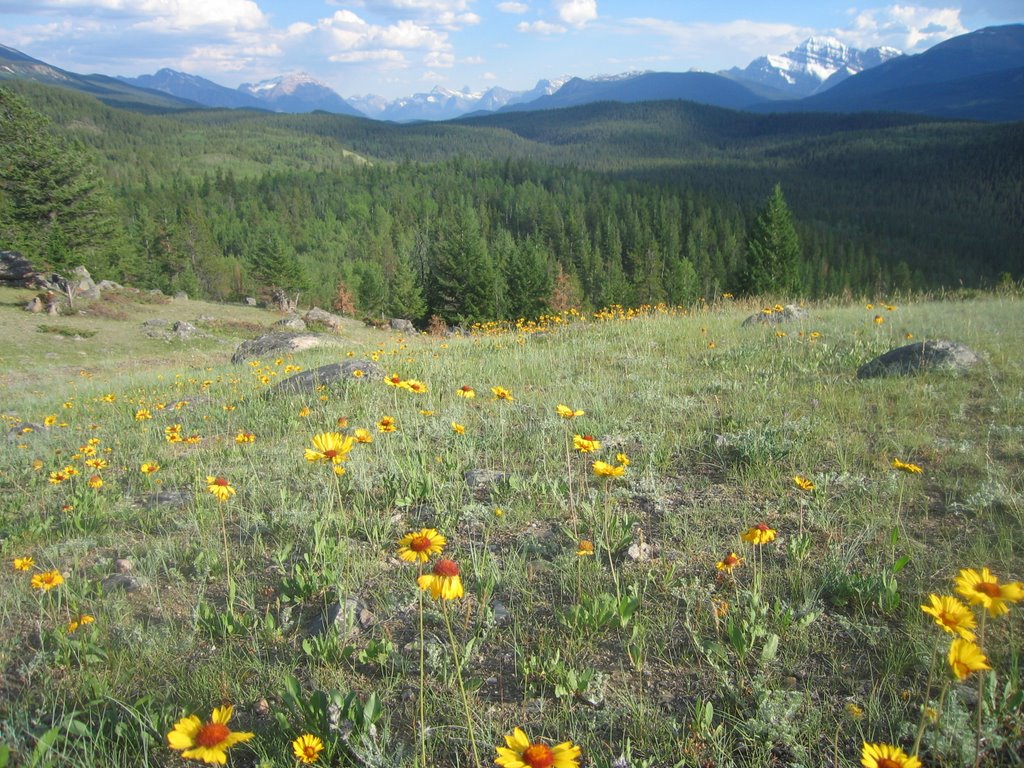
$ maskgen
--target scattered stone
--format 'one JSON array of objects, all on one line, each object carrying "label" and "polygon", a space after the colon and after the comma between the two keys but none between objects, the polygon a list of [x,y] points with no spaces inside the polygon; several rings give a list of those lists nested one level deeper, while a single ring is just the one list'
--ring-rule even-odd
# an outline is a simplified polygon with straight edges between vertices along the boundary
[{"label": "scattered stone", "polygon": [[115,290],[123,290],[124,286],[116,282],[104,279],[99,284],[98,282],[97,287],[100,291]]},{"label": "scattered stone", "polygon": [[927,370],[941,370],[959,374],[964,372],[981,361],[980,357],[971,349],[959,343],[946,340],[931,340],[909,344],[892,350],[861,366],[856,373],[859,379],[913,374]]},{"label": "scattered stone", "polygon": [[318,334],[290,332],[272,332],[244,342],[237,348],[232,358],[232,363],[238,364],[254,358],[281,353],[294,353],[320,346],[326,341],[326,337]]},{"label": "scattered stone", "polygon": [[253,297],[245,297],[243,302],[246,306],[255,307],[257,306],[257,300]]},{"label": "scattered stone", "polygon": [[78,266],[73,271],[73,277],[71,281],[76,297],[90,299],[96,299],[100,297],[100,291],[89,272],[85,266]]},{"label": "scattered stone", "polygon": [[181,300],[188,301],[189,297],[186,291],[177,291],[174,295],[174,300]]},{"label": "scattered stone", "polygon": [[405,333],[416,333],[415,327],[411,321],[407,319],[395,318],[391,318],[389,324],[391,329],[397,331]]},{"label": "scattered stone", "polygon": [[119,558],[114,561],[114,566],[117,573],[124,574],[130,573],[134,568],[134,564],[132,560],[128,558]]},{"label": "scattered stone", "polygon": [[[294,393],[314,391],[318,386],[349,382],[358,383],[383,380],[385,374],[379,365],[369,360],[351,360],[344,363],[336,363],[301,372],[278,383],[272,391],[280,393]],[[362,373],[357,375],[357,371]]]},{"label": "scattered stone", "polygon": [[175,336],[180,339],[189,339],[201,335],[200,330],[190,323],[183,321],[176,321],[172,327],[172,331]]},{"label": "scattered stone", "polygon": [[135,592],[142,588],[142,583],[137,579],[129,574],[121,573],[115,573],[105,578],[102,582],[103,590],[108,593],[120,590],[127,592]]},{"label": "scattered stone", "polygon": [[142,324],[144,328],[163,328],[169,325],[170,321],[163,318],[152,318],[143,322]]},{"label": "scattered stone", "polygon": [[500,624],[504,622],[509,618],[510,614],[509,610],[504,603],[494,600],[490,605],[493,618],[496,624]]},{"label": "scattered stone", "polygon": [[10,428],[7,433],[9,440],[14,441],[23,439],[28,436],[44,432],[47,428],[39,424],[30,422],[23,422],[15,425]]},{"label": "scattered stone", "polygon": [[189,489],[165,489],[138,499],[135,502],[135,506],[141,506],[147,510],[151,510],[161,506],[168,506],[178,508],[182,508],[191,504],[194,498],[194,493]]},{"label": "scattered stone", "polygon": [[645,562],[651,559],[653,555],[653,547],[646,542],[635,542],[628,547],[627,552],[627,557],[635,562]]},{"label": "scattered stone", "polygon": [[264,718],[270,715],[271,709],[268,700],[265,698],[261,698],[254,704],[253,709],[254,713],[259,717]]},{"label": "scattered stone", "polygon": [[367,629],[376,623],[376,617],[368,608],[365,603],[357,598],[349,596],[333,603],[310,624],[308,632],[312,635],[319,635],[324,633],[332,627],[336,628],[341,635],[348,636],[359,633],[362,629]]},{"label": "scattered stone", "polygon": [[277,328],[282,328],[286,330],[301,332],[307,330],[307,325],[299,316],[291,316],[282,319],[274,323],[273,326]]},{"label": "scattered stone", "polygon": [[743,327],[755,325],[775,325],[788,322],[808,320],[809,315],[807,310],[792,304],[781,307],[777,305],[773,307],[767,307],[760,312],[750,316],[742,323]]},{"label": "scattered stone", "polygon": [[35,283],[36,273],[32,265],[21,253],[14,251],[0,251],[0,284],[16,287],[33,287]]},{"label": "scattered stone", "polygon": [[511,477],[510,473],[490,469],[478,468],[467,471],[464,476],[465,482],[470,489],[475,491],[482,490],[490,491],[496,489],[499,485],[508,481]]},{"label": "scattered stone", "polygon": [[338,316],[317,307],[313,307],[301,318],[307,323],[318,323],[323,325],[333,331],[339,331],[342,325],[342,318]]}]

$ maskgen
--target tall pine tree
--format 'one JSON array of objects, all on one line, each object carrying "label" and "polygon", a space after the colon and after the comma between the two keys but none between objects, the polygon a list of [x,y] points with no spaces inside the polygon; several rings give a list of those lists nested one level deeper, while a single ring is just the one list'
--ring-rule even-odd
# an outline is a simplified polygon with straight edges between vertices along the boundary
[{"label": "tall pine tree", "polygon": [[798,237],[792,221],[792,214],[783,196],[781,186],[777,183],[764,208],[760,211],[748,236],[746,266],[740,277],[740,290],[747,294],[798,294],[802,288],[800,265],[801,259],[801,249]]}]

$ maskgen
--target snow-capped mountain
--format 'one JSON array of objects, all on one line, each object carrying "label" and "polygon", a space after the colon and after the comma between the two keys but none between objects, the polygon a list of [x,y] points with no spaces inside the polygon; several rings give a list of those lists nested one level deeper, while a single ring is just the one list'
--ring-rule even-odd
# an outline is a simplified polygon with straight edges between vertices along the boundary
[{"label": "snow-capped mountain", "polygon": [[305,73],[297,73],[278,77],[252,84],[246,83],[239,86],[238,90],[255,98],[264,103],[265,107],[274,111],[295,113],[319,110],[340,114],[363,116],[361,112],[354,108],[332,89]]},{"label": "snow-capped mountain", "polygon": [[264,103],[250,94],[222,86],[202,77],[181,72],[164,67],[152,75],[145,75],[133,78],[123,77],[117,78],[123,82],[140,87],[163,92],[207,106],[221,108],[247,108],[268,109]]},{"label": "snow-capped mountain", "polygon": [[556,91],[571,78],[567,77],[540,80],[533,89],[526,91],[513,91],[499,87],[493,87],[484,91],[472,91],[467,87],[457,91],[437,86],[430,91],[390,100],[374,95],[349,97],[348,102],[362,113],[372,118],[400,122],[423,120],[442,120],[453,119],[471,112],[484,111],[495,111],[507,105],[531,101]]},{"label": "snow-capped mountain", "polygon": [[811,37],[792,50],[780,55],[769,55],[757,58],[743,69],[737,67],[718,73],[741,82],[775,89],[788,98],[798,98],[826,90],[850,76],[902,55],[900,51],[887,47],[876,47],[864,51],[848,47],[833,37]]}]

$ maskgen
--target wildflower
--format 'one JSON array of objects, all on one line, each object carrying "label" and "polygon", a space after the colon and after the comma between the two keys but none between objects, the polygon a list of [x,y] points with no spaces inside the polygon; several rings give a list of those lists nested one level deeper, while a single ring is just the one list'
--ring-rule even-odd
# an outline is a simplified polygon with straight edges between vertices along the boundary
[{"label": "wildflower", "polygon": [[512,734],[505,736],[507,747],[496,747],[497,757],[494,762],[502,768],[578,768],[581,749],[569,740],[552,747],[542,742],[532,742],[524,731],[517,727]]},{"label": "wildflower", "polygon": [[413,379],[411,379],[402,383],[402,388],[406,389],[406,390],[415,394],[425,394],[428,390],[427,385],[421,381]]},{"label": "wildflower", "polygon": [[305,418],[309,416],[312,410],[307,406],[303,406],[298,413],[299,418]]},{"label": "wildflower", "polygon": [[453,432],[460,435],[465,434],[465,430],[466,430],[465,426],[459,423],[452,421],[451,425]]},{"label": "wildflower", "polygon": [[595,547],[592,541],[588,540],[581,540],[578,545],[577,556],[583,557],[588,556],[595,556]]},{"label": "wildflower", "polygon": [[57,421],[57,415],[49,415],[44,418],[43,422],[45,427],[50,427],[55,425]]},{"label": "wildflower", "polygon": [[401,377],[396,374],[392,374],[384,379],[384,383],[390,386],[395,387],[399,387],[403,384]]},{"label": "wildflower", "polygon": [[57,485],[63,482],[68,479],[68,475],[67,475],[61,471],[52,471],[49,473],[48,482],[51,484]]},{"label": "wildflower", "polygon": [[252,739],[255,734],[247,732],[232,732],[227,725],[233,714],[233,706],[228,705],[214,708],[209,722],[203,724],[197,716],[191,715],[178,721],[167,737],[169,748],[181,751],[184,759],[201,761],[208,764],[227,764],[227,750],[234,745]]},{"label": "wildflower", "polygon": [[582,416],[586,413],[582,410],[575,410],[563,404],[558,404],[555,409],[558,416],[564,419],[571,419]]},{"label": "wildflower", "polygon": [[815,490],[816,487],[812,481],[800,475],[793,476],[793,483],[800,489],[809,492]]},{"label": "wildflower", "polygon": [[873,310],[874,309],[874,305],[872,303],[868,303],[865,305],[865,309],[869,310]]},{"label": "wildflower", "polygon": [[157,472],[161,468],[160,465],[154,462],[143,462],[140,466],[140,471],[144,474],[151,474]]},{"label": "wildflower", "polygon": [[26,556],[13,559],[13,568],[17,571],[29,571],[35,564],[34,558],[30,556]]},{"label": "wildflower", "polygon": [[236,434],[235,439],[236,444],[246,444],[255,442],[256,437],[254,433],[245,431],[241,431]]},{"label": "wildflower", "polygon": [[69,622],[67,626],[67,631],[68,635],[73,633],[83,626],[93,623],[96,619],[92,616],[87,614],[82,614],[76,619]]},{"label": "wildflower", "polygon": [[966,640],[972,641],[976,638],[973,629],[976,625],[975,617],[970,609],[954,597],[929,594],[930,606],[922,605],[920,610],[934,617],[936,623],[945,631],[959,636]]},{"label": "wildflower", "polygon": [[67,477],[77,476],[79,473],[78,469],[74,467],[69,465],[64,467],[59,471]]},{"label": "wildflower", "polygon": [[348,427],[349,423],[349,419],[345,416],[341,416],[336,419],[336,426],[340,429],[344,429]]},{"label": "wildflower", "polygon": [[368,430],[362,428],[358,428],[353,431],[353,436],[357,443],[364,444],[372,443],[373,439],[372,433]]},{"label": "wildflower", "polygon": [[185,438],[184,442],[188,444],[197,444],[202,442],[203,438],[197,434],[193,434]]},{"label": "wildflower", "polygon": [[377,423],[378,432],[385,433],[393,432],[397,431],[397,424],[395,418],[388,416],[383,416]]},{"label": "wildflower", "polygon": [[31,466],[33,470],[38,471],[42,469],[45,463],[40,459],[34,459]]},{"label": "wildflower", "polygon": [[948,662],[952,672],[957,679],[961,681],[965,680],[972,672],[991,669],[981,648],[972,642],[961,638],[957,638],[952,641],[948,655]]},{"label": "wildflower", "polygon": [[102,477],[98,474],[94,474],[88,478],[87,484],[90,488],[97,489],[103,487],[104,483]]},{"label": "wildflower", "polygon": [[298,761],[304,764],[311,764],[317,761],[320,753],[324,748],[324,744],[320,738],[311,734],[304,734],[296,738],[292,743],[293,753]]},{"label": "wildflower", "polygon": [[500,517],[504,516],[504,510],[500,508],[495,508],[494,513],[495,517]]},{"label": "wildflower", "polygon": [[726,573],[730,573],[737,567],[743,563],[743,558],[739,557],[736,553],[731,552],[720,561],[716,563],[716,569]]},{"label": "wildflower", "polygon": [[464,595],[463,585],[460,576],[459,565],[450,559],[442,559],[437,561],[431,573],[419,576],[417,582],[421,590],[430,591],[432,598],[448,600],[459,598]]},{"label": "wildflower", "polygon": [[846,703],[846,711],[853,720],[862,720],[864,713],[863,709],[853,702]]},{"label": "wildflower", "polygon": [[922,764],[916,756],[908,756],[901,748],[886,744],[871,744],[864,741],[862,752],[861,765],[865,768],[921,768]]},{"label": "wildflower", "polygon": [[475,389],[468,385],[463,385],[455,391],[455,394],[466,399],[470,399],[474,398],[476,394]]},{"label": "wildflower", "polygon": [[716,349],[717,345],[715,341],[710,341],[707,345],[708,350],[709,349]]},{"label": "wildflower", "polygon": [[956,591],[968,599],[971,604],[980,604],[986,609],[991,617],[995,618],[1010,611],[1006,602],[1016,603],[1024,598],[1024,586],[1019,582],[1011,582],[1000,585],[997,577],[986,568],[982,568],[980,573],[973,569],[962,569],[955,579]]},{"label": "wildflower", "polygon": [[135,420],[138,421],[148,420],[152,418],[151,412],[147,409],[143,408],[136,411],[134,415]]},{"label": "wildflower", "polygon": [[601,448],[601,443],[596,439],[588,435],[574,435],[573,440],[573,445],[576,450],[581,453],[589,453],[597,451]]},{"label": "wildflower", "polygon": [[361,369],[357,368],[353,370],[351,375],[355,378],[361,378],[365,376],[365,372]]},{"label": "wildflower", "polygon": [[876,325],[880,325],[885,323],[885,319],[884,317],[880,315],[876,315],[873,319],[873,321]]},{"label": "wildflower", "polygon": [[592,465],[594,474],[599,477],[620,477],[624,475],[627,467],[623,465],[612,465],[602,461],[595,461]]},{"label": "wildflower", "polygon": [[427,417],[433,416],[435,413],[435,411],[426,409],[423,409],[419,410],[420,415]]},{"label": "wildflower", "polygon": [[915,464],[903,462],[896,458],[893,458],[891,462],[892,468],[898,470],[911,474],[922,474],[923,471],[921,467]]},{"label": "wildflower", "polygon": [[32,588],[46,592],[61,585],[65,581],[62,575],[58,569],[34,574],[31,580]]},{"label": "wildflower", "polygon": [[761,522],[741,534],[741,539],[755,545],[761,545],[773,541],[776,537],[777,532],[766,524]]},{"label": "wildflower", "polygon": [[208,491],[217,498],[220,503],[226,501],[236,494],[236,490],[231,486],[229,481],[225,478],[220,476],[207,476],[206,479]]},{"label": "wildflower", "polygon": [[500,386],[491,387],[491,390],[496,400],[502,400],[508,402],[514,401],[514,397],[510,391]]},{"label": "wildflower", "polygon": [[408,562],[417,562],[426,563],[432,554],[440,554],[446,544],[446,538],[433,528],[423,528],[418,532],[411,532],[402,537],[398,543],[398,557]]},{"label": "wildflower", "polygon": [[85,461],[86,466],[95,469],[99,470],[108,468],[109,464],[105,459],[99,458],[93,458]]}]

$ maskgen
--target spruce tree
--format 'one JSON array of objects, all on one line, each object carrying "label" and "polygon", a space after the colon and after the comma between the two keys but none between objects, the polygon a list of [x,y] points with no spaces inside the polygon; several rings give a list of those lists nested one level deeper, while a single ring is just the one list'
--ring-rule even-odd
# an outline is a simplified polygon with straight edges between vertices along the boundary
[{"label": "spruce tree", "polygon": [[801,249],[798,237],[792,221],[792,214],[783,196],[781,186],[777,183],[764,208],[760,211],[748,236],[746,265],[740,279],[740,290],[747,294],[797,294],[802,288],[800,268]]}]

